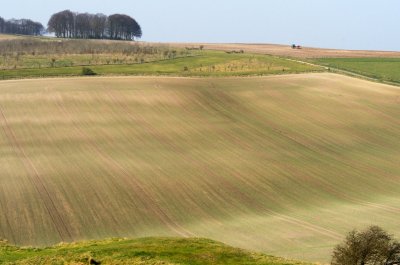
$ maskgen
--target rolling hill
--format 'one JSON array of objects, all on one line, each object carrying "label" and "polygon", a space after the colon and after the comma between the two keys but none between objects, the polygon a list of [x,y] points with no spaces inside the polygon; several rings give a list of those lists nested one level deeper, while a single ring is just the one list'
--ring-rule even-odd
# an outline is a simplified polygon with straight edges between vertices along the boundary
[{"label": "rolling hill", "polygon": [[108,77],[22,80],[13,80],[0,82],[0,228],[0,237],[18,245],[47,246],[61,242],[112,237],[138,237],[159,236],[206,237],[239,247],[302,260],[329,262],[332,246],[339,242],[349,229],[375,223],[397,234],[400,197],[400,166],[400,92],[400,88],[328,73],[239,78]]},{"label": "rolling hill", "polygon": [[172,238],[146,238],[142,239],[131,240],[123,239],[111,239],[99,241],[81,242],[70,244],[63,244],[47,248],[40,249],[34,248],[19,248],[0,243],[0,263],[7,265],[11,264],[16,265],[38,264],[43,265],[63,264],[64,265],[83,265],[96,263],[117,265],[127,264],[132,265],[202,265],[221,265],[225,264],[252,265],[308,265],[308,263],[303,263],[246,251],[228,246],[224,244],[210,240],[193,238],[192,239]]}]

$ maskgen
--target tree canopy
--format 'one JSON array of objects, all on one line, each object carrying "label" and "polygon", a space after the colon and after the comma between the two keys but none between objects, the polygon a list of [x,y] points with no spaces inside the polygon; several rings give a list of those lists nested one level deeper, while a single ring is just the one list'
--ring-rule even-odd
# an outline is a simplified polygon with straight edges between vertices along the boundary
[{"label": "tree canopy", "polygon": [[44,27],[41,23],[33,21],[29,19],[14,19],[6,20],[1,17],[0,18],[0,33],[9,34],[33,35],[42,35],[44,31]]},{"label": "tree canopy", "polygon": [[140,38],[142,35],[142,31],[140,26],[135,19],[127,15],[121,14],[115,14],[108,16],[101,14],[79,13],[73,12],[69,10],[65,10],[52,15],[48,23],[48,32],[55,33],[56,37],[65,38],[102,39],[127,40],[132,40],[136,38]]},{"label": "tree canopy", "polygon": [[345,240],[342,244],[336,246],[333,253],[332,265],[400,265],[400,243],[389,234],[381,228],[377,226],[372,226],[363,231],[354,230],[349,233],[348,234]]}]

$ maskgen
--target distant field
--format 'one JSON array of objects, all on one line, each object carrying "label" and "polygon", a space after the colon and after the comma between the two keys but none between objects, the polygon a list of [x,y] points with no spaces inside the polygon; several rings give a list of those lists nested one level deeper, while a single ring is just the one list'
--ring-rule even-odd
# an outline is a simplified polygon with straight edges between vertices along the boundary
[{"label": "distant field", "polygon": [[0,237],[21,245],[50,245],[63,241],[112,237],[189,236],[212,238],[235,246],[303,260],[329,261],[332,248],[352,228],[376,224],[399,236],[400,190],[400,137],[400,89],[394,87],[338,75],[326,73],[244,78],[202,78],[126,77],[20,80],[0,82]]},{"label": "distant field", "polygon": [[9,40],[19,38],[19,37],[14,35],[0,34],[0,40]]},{"label": "distant field", "polygon": [[[198,48],[202,45],[205,50],[233,51],[234,50],[238,51],[242,50],[248,53],[252,53],[265,54],[277,56],[299,58],[303,59],[308,58],[400,58],[400,51],[381,51],[359,50],[330,49],[307,47],[300,43],[295,43],[303,46],[302,49],[291,49],[291,43],[287,43],[286,45],[272,44],[267,44],[259,43],[261,44],[243,43],[161,43],[139,42],[134,42],[142,45],[163,46],[182,49],[189,48]],[[24,36],[4,35],[0,34],[0,41],[3,40],[21,38],[34,38],[28,36]],[[61,39],[46,37],[34,37],[35,39],[39,39],[45,41],[66,41],[65,39]],[[104,40],[95,40],[95,42],[106,43],[120,43],[120,41]]]},{"label": "distant field", "polygon": [[17,265],[30,264],[50,265],[59,264],[88,265],[90,257],[104,265],[116,265],[120,264],[139,265],[208,265],[244,265],[307,265],[307,263],[302,263],[245,251],[225,245],[221,243],[205,239],[152,238],[144,238],[146,239],[128,240],[118,239],[67,244],[44,249],[18,248],[0,244],[0,263]]},{"label": "distant field", "polygon": [[[243,50],[248,53],[252,53],[267,54],[276,56],[300,58],[302,59],[309,58],[335,58],[337,57],[344,58],[400,58],[400,51],[377,51],[355,50],[325,49],[321,48],[303,47],[300,49],[291,49],[291,42],[286,45],[266,44],[260,44],[232,43],[228,44],[216,43],[170,43],[170,47],[199,47],[200,45],[204,46],[204,49],[211,50],[220,50],[224,51]],[[302,45],[301,43],[297,43],[295,44]]]},{"label": "distant field", "polygon": [[301,63],[300,61],[309,61],[329,67],[337,68],[384,81],[400,82],[400,52],[338,50],[303,47],[299,49],[293,49],[288,45],[252,44],[152,43],[122,41],[61,39],[45,37],[29,37],[5,35],[0,35],[0,80],[26,78],[73,76],[82,76],[82,67],[90,67],[98,75],[157,75],[213,77],[265,75],[325,71],[325,67]]},{"label": "distant field", "polygon": [[140,64],[157,61],[180,58],[199,55],[199,51],[193,50],[174,48],[170,48],[166,45],[148,45],[130,41],[114,41],[94,40],[72,39],[62,39],[39,37],[23,37],[16,39],[8,39],[0,40],[0,70],[20,69],[35,69],[44,73],[49,68],[58,68],[76,66],[101,65],[117,65]]},{"label": "distant field", "polygon": [[341,69],[376,79],[383,81],[386,81],[400,83],[400,58],[323,58],[319,59],[316,59],[315,62],[329,67]]},{"label": "distant field", "polygon": [[[84,55],[76,56],[75,60],[87,61],[88,65],[90,61],[94,64],[89,66],[92,69],[99,75],[163,75],[196,76],[235,76],[298,73],[322,71],[323,67],[316,67],[271,56],[252,54],[230,54],[220,51],[209,51],[199,52],[199,51],[192,56],[187,56],[180,58],[163,59],[153,62],[128,64],[124,63],[105,65],[97,65],[94,60],[90,59],[92,55]],[[5,79],[33,77],[72,76],[77,76],[82,75],[82,65],[87,65],[83,63],[81,66],[69,67],[57,67],[29,68],[5,70],[0,70],[0,79]],[[72,56],[64,56],[63,62],[68,61],[66,65],[71,63],[67,60],[72,60]],[[35,65],[35,60],[43,60],[42,59],[35,59],[29,63]],[[52,57],[46,57],[46,59],[50,63]],[[99,55],[96,57],[107,57],[107,55]]]}]

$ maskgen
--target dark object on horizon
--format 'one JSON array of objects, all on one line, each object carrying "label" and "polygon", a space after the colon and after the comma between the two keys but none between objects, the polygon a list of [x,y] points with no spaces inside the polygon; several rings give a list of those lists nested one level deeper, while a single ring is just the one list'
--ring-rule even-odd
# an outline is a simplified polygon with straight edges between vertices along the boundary
[{"label": "dark object on horizon", "polygon": [[108,16],[101,14],[78,13],[72,12],[69,10],[65,10],[52,15],[48,23],[48,31],[51,33],[55,33],[56,37],[63,38],[97,39],[128,40],[132,40],[142,37],[142,31],[140,25],[132,17],[122,14],[116,14]]},{"label": "dark object on horizon", "polygon": [[400,242],[393,239],[393,237],[381,228],[377,226],[372,226],[363,231],[354,230],[347,234],[345,241],[341,244],[336,246],[334,250],[331,264],[334,265],[396,265],[400,264]]},{"label": "dark object on horizon", "polygon": [[0,18],[0,33],[9,34],[30,35],[38,36],[43,34],[45,31],[44,27],[41,23],[32,21],[33,20],[27,19],[14,19],[6,20],[1,17]]},{"label": "dark object on horizon", "polygon": [[292,46],[292,49],[302,49],[302,47],[300,45],[292,44],[291,48]]}]

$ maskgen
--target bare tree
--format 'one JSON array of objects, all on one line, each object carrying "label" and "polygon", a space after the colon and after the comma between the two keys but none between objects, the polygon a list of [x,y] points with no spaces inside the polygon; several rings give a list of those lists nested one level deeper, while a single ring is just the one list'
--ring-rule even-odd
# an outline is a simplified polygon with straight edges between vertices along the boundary
[{"label": "bare tree", "polygon": [[74,37],[75,31],[75,14],[69,10],[66,10],[62,11],[52,15],[48,23],[48,31],[55,34],[58,37],[69,38]]},{"label": "bare tree", "polygon": [[136,38],[140,38],[142,35],[142,31],[140,25],[134,19],[129,16],[121,14],[115,14],[108,17],[103,14],[73,13],[69,10],[65,10],[52,15],[48,23],[48,31],[54,33],[57,37],[68,38],[101,39],[109,39],[132,40]]},{"label": "bare tree", "polygon": [[333,252],[332,265],[391,265],[400,264],[400,246],[399,242],[395,241],[391,235],[386,232],[381,228],[377,226],[372,226],[362,232],[355,230],[351,231],[347,236],[344,243],[336,246]]},{"label": "bare tree", "polygon": [[63,37],[64,27],[64,21],[62,21],[62,18],[60,14],[61,12],[52,15],[48,23],[48,32],[53,33],[58,37]]},{"label": "bare tree", "polygon": [[141,38],[142,34],[142,31],[140,26],[135,19],[131,18],[130,16],[119,14],[115,14],[108,17],[108,23],[109,35],[110,39],[116,39],[131,40],[135,38]]},{"label": "bare tree", "polygon": [[107,16],[103,14],[97,14],[91,17],[91,26],[93,33],[93,37],[97,39],[101,39],[105,38],[107,23]]},{"label": "bare tree", "polygon": [[5,20],[1,17],[0,18],[0,33],[4,33],[5,24]]},{"label": "bare tree", "polygon": [[76,14],[76,33],[74,37],[77,38],[83,38],[85,39],[90,38],[90,15],[87,13]]},{"label": "bare tree", "polygon": [[42,24],[38,22],[35,22],[29,19],[16,19],[6,20],[0,17],[0,33],[12,34],[31,35],[42,35],[44,31],[44,28]]}]

